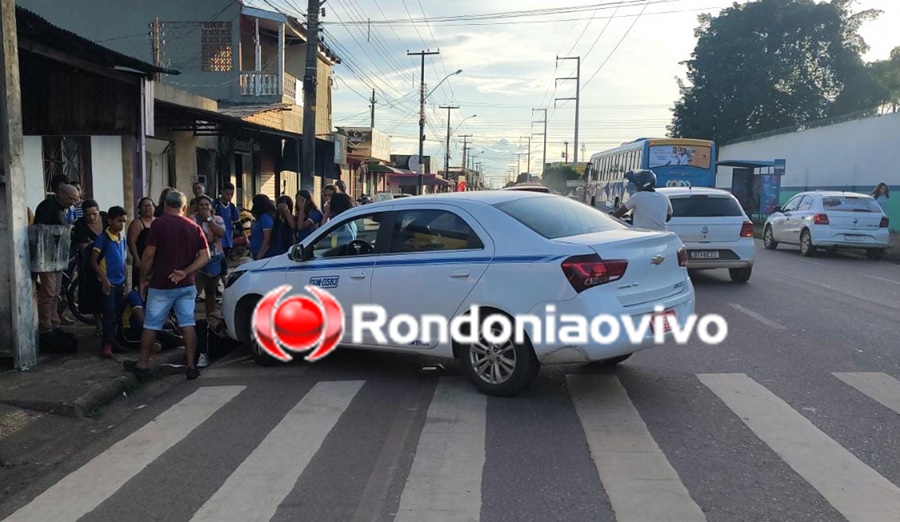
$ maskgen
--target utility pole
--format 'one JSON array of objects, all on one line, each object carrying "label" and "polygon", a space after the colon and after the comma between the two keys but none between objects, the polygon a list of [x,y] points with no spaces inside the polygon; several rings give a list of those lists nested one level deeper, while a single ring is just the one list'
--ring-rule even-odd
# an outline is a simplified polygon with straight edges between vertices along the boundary
[{"label": "utility pole", "polygon": [[0,276],[4,282],[0,287],[5,294],[0,300],[0,337],[12,348],[15,369],[28,370],[37,363],[37,335],[35,321],[34,290],[31,274],[27,208],[26,180],[21,109],[22,104],[20,83],[15,0],[0,0],[0,59],[2,66],[0,73],[0,214],[0,231],[6,250],[5,262],[0,263]]},{"label": "utility pole", "polygon": [[547,164],[546,160],[547,144],[547,108],[542,109],[532,109],[532,114],[536,111],[543,111],[544,115],[543,126],[543,132],[539,134],[543,135],[543,142],[542,165],[542,173]]},{"label": "utility pole", "polygon": [[579,126],[580,91],[580,56],[576,57],[557,57],[556,60],[577,60],[577,73],[575,77],[557,78],[556,82],[563,80],[576,80],[576,94],[574,98],[558,98],[554,100],[554,107],[556,107],[556,101],[569,100],[575,100],[575,121],[574,144],[574,162],[578,163],[578,148]]},{"label": "utility pole", "polygon": [[430,55],[436,55],[440,54],[439,50],[434,52],[429,51],[411,52],[408,51],[407,56],[417,55],[421,57],[420,102],[419,141],[419,156],[417,192],[420,195],[424,193],[424,137],[425,115],[425,86],[424,82],[425,56]]},{"label": "utility pole", "polygon": [[371,105],[370,123],[370,127],[374,130],[375,122],[375,107],[376,101],[375,94],[375,90],[373,87],[372,92],[372,97],[370,101]]},{"label": "utility pole", "polygon": [[441,109],[448,109],[447,131],[446,144],[445,169],[445,176],[447,176],[449,172],[450,150],[450,135],[451,131],[450,122],[450,111],[453,109],[459,109],[459,106],[440,106]]},{"label": "utility pole", "polygon": [[463,152],[462,157],[461,168],[463,172],[463,175],[465,175],[465,171],[467,167],[467,153],[469,149],[468,144],[468,138],[474,137],[471,135],[461,135],[460,137],[464,139],[463,148]]},{"label": "utility pole", "polygon": [[[527,160],[527,171],[530,177],[532,173],[531,172],[531,141],[532,137],[530,136],[531,135],[527,136],[528,143]],[[520,137],[521,140],[524,137]]]},{"label": "utility pole", "polygon": [[[153,22],[150,23],[152,46],[153,66],[159,67],[161,62],[160,53],[161,46],[160,43],[160,29],[159,18],[155,17]],[[160,73],[156,72],[153,76],[156,81],[160,81]]]},{"label": "utility pole", "polygon": [[303,118],[302,163],[300,185],[302,189],[312,191],[314,186],[315,165],[316,123],[316,110],[317,98],[316,94],[319,39],[319,20],[320,0],[308,0],[307,25],[308,35],[305,72],[303,80],[304,99]]}]

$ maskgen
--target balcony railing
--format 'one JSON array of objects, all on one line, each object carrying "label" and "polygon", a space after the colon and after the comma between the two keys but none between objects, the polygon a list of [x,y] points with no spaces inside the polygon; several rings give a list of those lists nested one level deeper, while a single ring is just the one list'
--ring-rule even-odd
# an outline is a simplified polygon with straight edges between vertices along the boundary
[{"label": "balcony railing", "polygon": [[280,95],[282,86],[279,81],[279,76],[276,74],[270,74],[257,71],[240,72],[241,90],[241,94],[249,96],[275,96]]}]

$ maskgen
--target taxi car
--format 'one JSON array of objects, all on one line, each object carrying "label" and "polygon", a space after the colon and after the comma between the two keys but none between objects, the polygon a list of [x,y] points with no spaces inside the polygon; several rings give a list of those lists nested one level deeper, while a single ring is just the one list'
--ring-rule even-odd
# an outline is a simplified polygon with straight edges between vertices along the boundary
[{"label": "taxi car", "polygon": [[545,318],[547,305],[556,306],[556,317],[574,313],[589,320],[601,314],[629,315],[636,324],[659,307],[679,322],[694,313],[695,293],[685,267],[686,257],[682,243],[674,233],[633,230],[602,212],[562,196],[523,191],[478,191],[441,194],[373,203],[348,210],[310,235],[284,255],[243,264],[228,275],[221,307],[229,336],[248,345],[257,363],[265,365],[277,362],[258,346],[250,324],[258,301],[271,290],[286,284],[292,286],[287,295],[302,295],[307,284],[326,289],[344,309],[343,347],[420,354],[458,360],[475,387],[487,395],[510,396],[533,384],[541,365],[596,362],[615,365],[640,350],[654,346],[654,334],[649,331],[643,341],[633,344],[625,332],[610,343],[571,343],[535,330],[535,324],[522,321],[525,338],[497,345],[484,338],[471,344],[425,337],[402,343],[389,337],[384,343],[367,332],[358,344],[351,344],[353,305],[381,305],[388,319],[399,314],[436,314],[448,320],[468,315],[472,306],[480,306],[479,319],[498,312],[513,321],[522,314]]}]

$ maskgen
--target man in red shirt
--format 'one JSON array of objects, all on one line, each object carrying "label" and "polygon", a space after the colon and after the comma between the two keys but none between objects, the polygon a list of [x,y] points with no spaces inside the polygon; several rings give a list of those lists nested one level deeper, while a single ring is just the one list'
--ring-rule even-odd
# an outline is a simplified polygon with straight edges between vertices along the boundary
[{"label": "man in red shirt", "polygon": [[187,199],[183,193],[173,190],[166,196],[163,215],[155,220],[150,230],[146,247],[141,260],[140,287],[145,303],[145,315],[141,340],[141,354],[139,362],[126,361],[125,367],[140,379],[146,379],[148,375],[149,360],[156,338],[157,332],[162,330],[170,312],[174,309],[178,325],[182,329],[187,362],[186,379],[195,379],[200,375],[195,365],[196,335],[194,313],[197,292],[193,275],[210,261],[209,247],[205,235],[199,226],[184,216],[187,206]]}]

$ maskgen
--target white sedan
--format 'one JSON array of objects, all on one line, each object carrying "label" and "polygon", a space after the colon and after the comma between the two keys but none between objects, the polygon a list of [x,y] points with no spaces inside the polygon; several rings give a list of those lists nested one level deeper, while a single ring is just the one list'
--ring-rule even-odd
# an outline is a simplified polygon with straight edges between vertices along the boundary
[{"label": "white sedan", "polygon": [[688,252],[687,268],[693,270],[728,269],[730,277],[735,283],[746,283],[750,278],[755,258],[755,244],[753,234],[753,224],[742,208],[738,200],[728,191],[712,188],[690,188],[659,188],[657,191],[668,196],[673,208],[673,215],[667,226],[669,230],[676,233],[683,240]]},{"label": "white sedan", "polygon": [[[260,298],[281,285],[291,285],[288,295],[304,295],[307,284],[320,287],[331,293],[345,311],[342,346],[393,352],[416,353],[459,360],[475,387],[488,395],[511,396],[535,382],[541,364],[601,362],[614,365],[628,358],[632,353],[655,345],[652,329],[634,343],[624,330],[610,342],[575,342],[550,335],[526,320],[515,324],[527,333],[522,342],[492,343],[483,337],[477,343],[423,338],[384,341],[368,333],[351,339],[354,305],[381,305],[388,319],[404,314],[432,314],[448,319],[465,317],[473,306],[482,307],[478,317],[498,312],[512,319],[523,314],[545,318],[548,305],[555,307],[556,315],[576,314],[590,321],[598,315],[628,316],[634,324],[661,311],[681,324],[695,311],[695,293],[685,267],[686,251],[675,233],[633,230],[602,212],[562,196],[523,191],[477,191],[424,196],[380,202],[354,208],[333,219],[282,256],[242,264],[228,276],[223,298],[223,314],[229,336],[248,345],[258,364],[276,363],[258,344],[251,321]],[[664,340],[673,335],[666,325]]]},{"label": "white sedan", "polygon": [[774,250],[779,243],[799,244],[801,255],[813,256],[818,248],[836,249],[843,248],[865,249],[870,260],[881,260],[890,241],[889,230],[889,219],[875,200],[870,195],[848,192],[826,191],[811,191],[797,194],[767,218],[764,228],[763,236],[765,248]]}]

